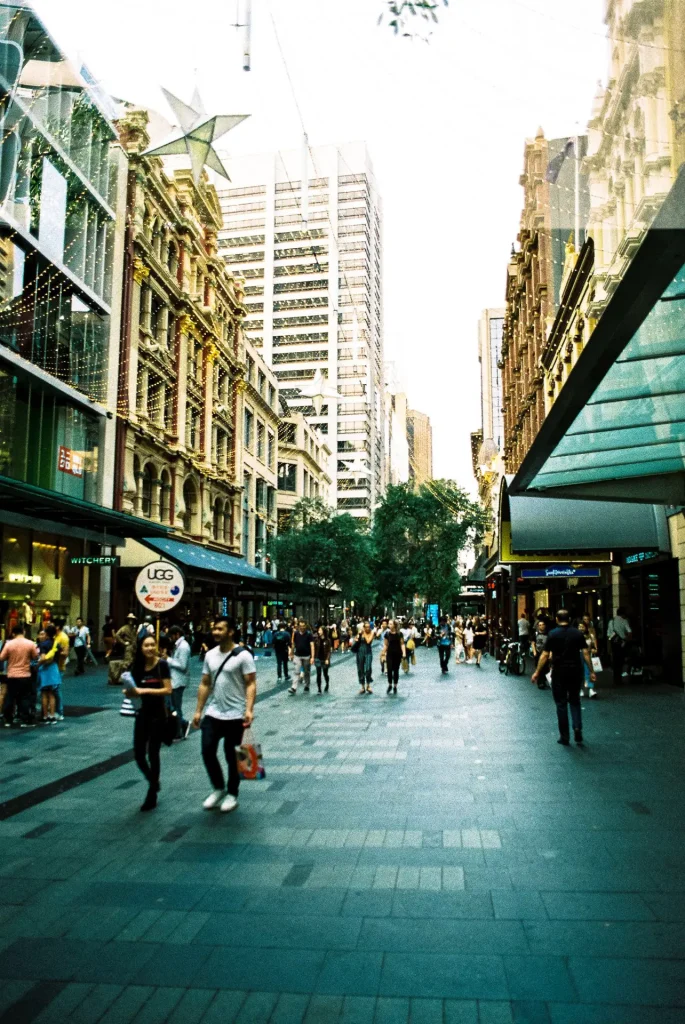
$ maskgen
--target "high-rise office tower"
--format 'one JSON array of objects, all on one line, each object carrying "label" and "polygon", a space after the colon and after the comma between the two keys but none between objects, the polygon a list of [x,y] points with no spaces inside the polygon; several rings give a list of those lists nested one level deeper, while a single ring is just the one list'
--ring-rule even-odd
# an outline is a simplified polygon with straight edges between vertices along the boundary
[{"label": "high-rise office tower", "polygon": [[338,510],[369,518],[382,491],[385,472],[383,387],[382,248],[381,203],[365,144],[354,143],[230,159],[231,187],[220,192],[224,226],[219,239],[220,252],[232,271],[246,277],[246,332],[278,377],[280,392],[292,408],[299,409],[318,427],[333,455],[331,500]]},{"label": "high-rise office tower", "polygon": [[429,417],[421,412],[409,409],[406,411],[407,437],[409,453],[409,481],[415,488],[433,479],[432,428]]}]

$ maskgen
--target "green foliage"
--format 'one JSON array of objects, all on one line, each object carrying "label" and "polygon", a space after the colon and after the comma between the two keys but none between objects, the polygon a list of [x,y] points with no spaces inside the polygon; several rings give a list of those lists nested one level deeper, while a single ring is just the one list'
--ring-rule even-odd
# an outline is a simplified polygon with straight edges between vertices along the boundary
[{"label": "green foliage", "polygon": [[447,607],[462,588],[457,566],[460,556],[486,526],[486,516],[480,505],[471,501],[466,492],[451,480],[437,480],[413,490],[406,484],[389,486],[375,513],[373,535],[376,564],[375,580],[380,602],[402,606],[410,604],[415,592]]},{"label": "green foliage", "polygon": [[308,583],[328,588],[338,587],[345,600],[367,608],[376,601],[403,608],[411,605],[415,592],[447,607],[462,588],[457,566],[461,553],[470,546],[487,524],[487,514],[452,480],[438,480],[414,490],[405,484],[389,487],[376,510],[372,531],[368,531],[363,523],[347,514],[338,514],[319,499],[301,499],[294,507],[288,522],[271,544],[270,549],[280,579]]},{"label": "green foliage", "polygon": [[294,507],[286,526],[271,543],[270,551],[276,562],[279,579],[299,581],[329,588],[337,586],[345,600],[366,603],[371,595],[371,572],[372,558],[370,537],[363,524],[347,514],[338,514],[319,499],[301,499]]},{"label": "green foliage", "polygon": [[[396,35],[400,34],[410,37],[415,34],[409,30],[411,19],[418,17],[433,24],[438,22],[437,10],[440,6],[440,0],[393,0],[384,0],[388,12],[379,16],[379,24],[386,20]],[[448,6],[450,0],[442,0],[443,6]]]}]

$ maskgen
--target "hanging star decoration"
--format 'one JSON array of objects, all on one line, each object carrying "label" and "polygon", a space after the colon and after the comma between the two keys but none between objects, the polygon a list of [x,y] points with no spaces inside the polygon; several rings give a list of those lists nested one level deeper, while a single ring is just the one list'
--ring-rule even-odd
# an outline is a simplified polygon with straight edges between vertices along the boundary
[{"label": "hanging star decoration", "polygon": [[153,146],[144,151],[143,155],[157,156],[172,155],[188,155],[191,161],[194,183],[198,185],[204,165],[229,180],[229,175],[212,144],[251,115],[220,115],[208,116],[196,89],[189,106],[165,89],[162,90],[180,125],[165,142],[158,146]]},{"label": "hanging star decoration", "polygon": [[308,397],[312,399],[316,415],[320,414],[321,409],[324,398],[333,399],[343,401],[336,389],[329,385],[321,370],[317,369],[316,373],[311,383],[301,387],[298,394],[302,397]]},{"label": "hanging star decoration", "polygon": [[338,460],[343,462],[347,466],[346,471],[358,477],[370,477],[371,474],[365,462],[360,454],[355,456],[352,458]]}]

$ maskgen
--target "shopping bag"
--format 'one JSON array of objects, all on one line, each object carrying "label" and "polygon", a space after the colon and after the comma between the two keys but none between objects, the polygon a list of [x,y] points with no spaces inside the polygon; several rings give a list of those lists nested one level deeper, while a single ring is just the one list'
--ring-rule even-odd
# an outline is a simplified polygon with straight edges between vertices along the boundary
[{"label": "shopping bag", "polygon": [[261,745],[255,739],[251,729],[247,729],[244,734],[241,745],[235,748],[239,774],[242,780],[249,780],[264,779],[266,774],[263,762]]},{"label": "shopping bag", "polygon": [[402,669],[406,674],[409,670],[409,662],[407,658],[403,658],[401,662]]},{"label": "shopping bag", "polygon": [[603,667],[601,661],[601,660],[597,655],[591,658],[592,664],[592,668],[595,673],[603,671]]}]

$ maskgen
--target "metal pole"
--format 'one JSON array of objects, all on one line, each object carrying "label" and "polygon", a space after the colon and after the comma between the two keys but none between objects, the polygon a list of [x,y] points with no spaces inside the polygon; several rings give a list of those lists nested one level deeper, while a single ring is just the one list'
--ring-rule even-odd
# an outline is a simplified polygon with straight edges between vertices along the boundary
[{"label": "metal pole", "polygon": [[158,614],[156,621],[156,642],[157,648],[159,651],[160,631],[160,617]]},{"label": "metal pole", "polygon": [[251,0],[246,0],[245,6],[244,39],[243,70],[250,71],[251,67],[251,37],[252,5]]}]

